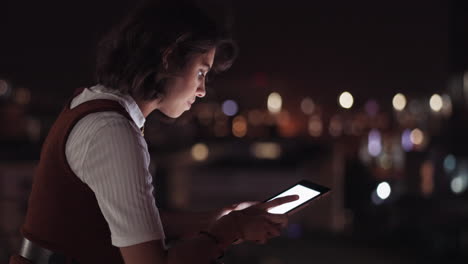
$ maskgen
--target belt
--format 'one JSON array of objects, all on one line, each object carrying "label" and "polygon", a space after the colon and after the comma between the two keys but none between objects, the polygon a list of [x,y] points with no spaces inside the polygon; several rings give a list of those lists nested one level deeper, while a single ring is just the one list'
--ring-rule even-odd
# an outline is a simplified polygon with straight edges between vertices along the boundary
[{"label": "belt", "polygon": [[[19,255],[35,264],[65,264],[67,259],[64,255],[60,254],[54,252],[44,248],[25,238],[23,238],[21,247],[20,248]],[[77,263],[72,260],[72,263]]]},{"label": "belt", "polygon": [[23,238],[22,244],[19,253],[19,255],[29,260],[35,264],[44,263],[48,263],[50,258],[53,254],[53,252],[47,249],[43,248],[39,246],[33,242],[25,238]]}]

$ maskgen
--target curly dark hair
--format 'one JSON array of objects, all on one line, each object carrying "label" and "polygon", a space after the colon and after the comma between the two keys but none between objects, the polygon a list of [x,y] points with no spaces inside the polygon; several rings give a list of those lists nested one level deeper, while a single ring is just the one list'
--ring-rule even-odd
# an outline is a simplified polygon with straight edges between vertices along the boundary
[{"label": "curly dark hair", "polygon": [[124,94],[128,94],[136,99],[151,100],[158,98],[164,95],[165,82],[171,75],[182,69],[191,56],[208,52],[211,48],[216,48],[216,53],[211,72],[218,73],[228,69],[232,64],[237,54],[237,47],[233,41],[230,33],[222,23],[218,23],[190,1],[179,0],[163,1],[146,1],[127,17],[122,24],[110,31],[100,42],[98,46],[96,72],[97,82],[111,89],[117,90]]}]

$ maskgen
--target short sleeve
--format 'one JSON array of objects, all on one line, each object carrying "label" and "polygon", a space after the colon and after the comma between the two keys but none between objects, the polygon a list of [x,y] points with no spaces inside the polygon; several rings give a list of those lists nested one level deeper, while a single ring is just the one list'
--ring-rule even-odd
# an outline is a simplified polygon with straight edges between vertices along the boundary
[{"label": "short sleeve", "polygon": [[94,192],[101,210],[109,226],[111,233],[112,245],[119,247],[128,246],[153,240],[164,240],[164,233],[158,209],[154,200],[152,178],[148,169],[150,161],[146,143],[137,127],[124,117],[116,114],[113,118],[106,118],[91,137],[85,156],[82,162],[81,178]]}]

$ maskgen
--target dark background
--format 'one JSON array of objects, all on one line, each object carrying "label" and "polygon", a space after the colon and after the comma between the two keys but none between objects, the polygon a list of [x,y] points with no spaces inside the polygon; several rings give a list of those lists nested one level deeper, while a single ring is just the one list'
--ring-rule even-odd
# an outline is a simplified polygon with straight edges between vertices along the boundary
[{"label": "dark background", "polygon": [[[169,124],[152,115],[147,122],[146,133],[154,163],[155,184],[162,187],[157,195],[160,206],[193,209],[211,208],[240,200],[261,199],[304,177],[332,187],[334,191],[330,197],[293,217],[291,226],[282,237],[262,246],[248,244],[234,247],[227,254],[226,263],[363,263],[463,263],[467,260],[468,236],[466,192],[455,194],[450,190],[452,175],[443,169],[447,155],[454,154],[462,179],[467,157],[466,100],[468,93],[467,56],[467,1],[443,0],[419,1],[367,1],[200,1],[207,11],[226,18],[232,24],[240,50],[239,57],[231,69],[220,76],[207,90],[207,97],[190,113]],[[33,169],[38,160],[40,147],[49,127],[74,88],[94,85],[95,49],[98,39],[135,6],[133,1],[7,1],[0,2],[0,78],[8,82],[8,92],[0,96],[0,137],[1,217],[0,262],[18,245],[18,229],[24,213]],[[261,128],[254,126],[244,138],[230,134],[216,136],[211,125],[203,125],[198,115],[206,105],[219,107],[225,99],[235,100],[239,106],[239,114],[245,116],[253,109],[266,109],[267,96],[274,91],[280,93],[290,122],[283,128],[278,122]],[[395,154],[405,165],[384,169],[379,167],[378,158],[365,162],[360,154],[361,145],[366,144],[369,129],[380,129],[384,141],[399,140],[404,129],[422,128],[428,140],[421,148]],[[424,105],[434,93],[449,95],[453,103],[451,114],[442,117],[427,110],[408,111],[410,123],[401,121],[401,116],[392,107],[392,96],[402,92],[413,105]],[[333,116],[339,116],[345,132],[336,138],[327,134],[327,128],[318,138],[307,134],[308,116],[301,113],[300,104],[304,97],[311,97],[317,106],[314,116],[319,116],[326,128]],[[249,148],[257,142],[274,142],[283,148],[283,155],[275,162],[248,158]],[[210,147],[210,161],[200,164],[193,161],[188,154],[193,144],[202,142]],[[393,192],[389,199],[379,204],[371,203],[371,194],[381,181],[390,182]],[[434,186],[429,194],[421,194],[421,167],[428,162],[433,170],[431,178]],[[337,103],[337,98],[342,91],[352,92],[355,101],[352,110],[342,110]],[[378,116],[366,116],[365,105],[371,99],[379,104]],[[346,132],[355,123],[362,124],[360,132]],[[183,188],[173,182],[182,181]]]},{"label": "dark background", "polygon": [[[397,1],[383,3],[372,1],[346,1],[330,2],[294,1],[287,3],[280,1],[239,1],[228,3],[233,9],[231,13],[240,50],[240,57],[225,78],[237,80],[224,89],[225,96],[238,96],[256,72],[265,73],[270,81],[267,89],[278,89],[295,97],[310,95],[325,103],[335,103],[337,94],[344,90],[351,89],[358,99],[362,97],[386,100],[401,90],[415,96],[433,93],[444,88],[450,66],[449,36],[451,32],[451,3],[447,1]],[[34,95],[49,94],[57,96],[68,96],[70,90],[78,86],[86,86],[93,83],[95,54],[95,47],[98,39],[126,14],[127,10],[133,6],[132,1],[88,1],[73,2],[51,1],[42,2],[28,1],[7,1],[2,13],[2,28],[1,73],[16,84],[30,88]],[[249,106],[264,98],[268,91],[256,89],[250,91]],[[212,4],[208,7],[220,8]]]}]

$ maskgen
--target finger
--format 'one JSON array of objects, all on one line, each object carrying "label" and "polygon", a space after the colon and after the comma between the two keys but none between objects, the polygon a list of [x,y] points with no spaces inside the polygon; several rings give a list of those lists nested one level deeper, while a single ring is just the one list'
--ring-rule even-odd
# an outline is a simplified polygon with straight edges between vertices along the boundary
[{"label": "finger", "polygon": [[287,221],[281,224],[280,223],[280,228],[283,229],[287,227],[288,225],[289,218],[288,220],[287,218]]},{"label": "finger", "polygon": [[242,239],[237,239],[237,240],[233,242],[233,245],[237,245],[242,243],[245,241]]},{"label": "finger", "polygon": [[261,203],[257,201],[247,201],[245,202],[239,203],[235,209],[236,210],[242,210],[252,206]]},{"label": "finger", "polygon": [[280,228],[274,224],[270,224],[272,223],[268,224],[267,229],[267,237],[270,238],[279,236],[281,233]]},{"label": "finger", "polygon": [[269,239],[270,235],[270,233],[274,233],[276,232],[271,223],[269,223],[266,219],[258,223],[256,230],[256,231],[251,238],[251,240],[257,243],[264,243]]},{"label": "finger", "polygon": [[266,219],[268,219],[268,221],[275,224],[286,225],[287,225],[288,220],[288,216],[284,214],[271,214],[269,213],[265,215]]},{"label": "finger", "polygon": [[264,209],[268,209],[274,207],[287,203],[295,201],[299,199],[299,196],[297,195],[290,195],[288,196],[280,197],[270,201],[264,203],[260,205],[259,206]]},{"label": "finger", "polygon": [[231,207],[233,206],[226,206],[228,207],[223,208],[220,210],[219,211],[218,216],[217,214],[216,220],[217,220],[226,215],[232,212],[234,208]]}]

